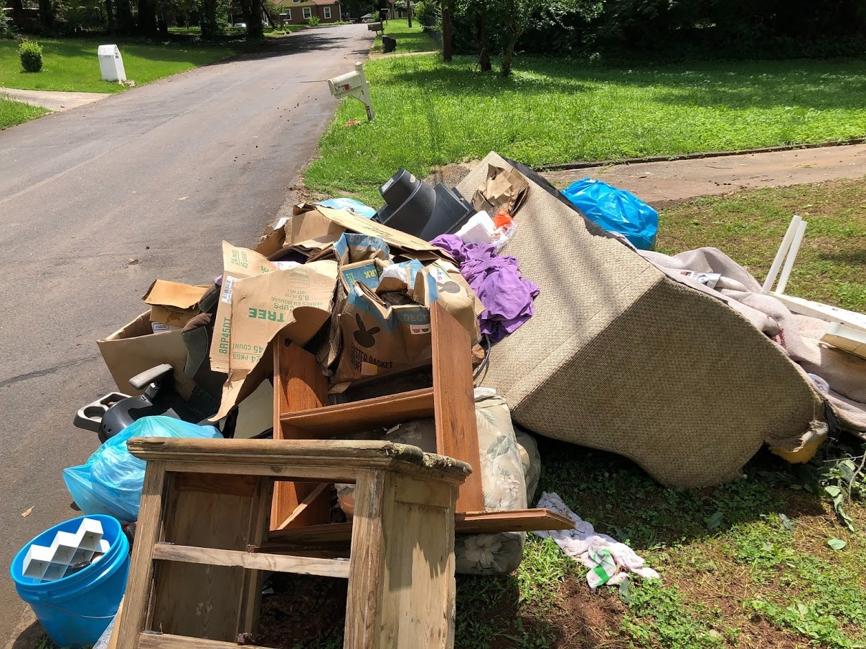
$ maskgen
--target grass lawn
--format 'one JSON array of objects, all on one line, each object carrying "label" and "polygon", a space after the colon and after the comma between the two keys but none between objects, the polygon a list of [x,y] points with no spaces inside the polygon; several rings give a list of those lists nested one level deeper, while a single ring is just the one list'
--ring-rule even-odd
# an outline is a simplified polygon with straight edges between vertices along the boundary
[{"label": "grass lawn", "polygon": [[[21,70],[17,52],[17,43],[12,40],[0,40],[0,86],[24,89],[105,92],[119,92],[123,90],[123,86],[101,80],[96,52],[98,45],[114,40],[106,37],[102,40],[78,38],[56,39],[38,39],[44,49],[44,70],[38,73],[26,73]],[[226,45],[185,43],[153,44],[119,40],[118,45],[122,54],[127,77],[140,85],[163,77],[217,61],[233,54],[234,50]]]},{"label": "grass lawn", "polygon": [[[439,49],[439,45],[428,33],[423,31],[420,22],[414,19],[412,28],[408,28],[408,21],[404,19],[393,19],[387,21],[384,27],[384,33],[396,39],[397,43],[396,54],[419,52],[431,52]],[[381,37],[377,36],[371,49],[376,52],[381,52],[382,48]]]},{"label": "grass lawn", "polygon": [[[307,188],[327,194],[350,193],[377,202],[376,188],[402,166],[423,177],[435,165],[481,157],[492,149],[531,165],[652,155],[667,155],[843,139],[866,134],[866,60],[710,62],[627,69],[596,66],[576,61],[519,57],[513,79],[477,73],[474,59],[460,58],[450,66],[431,56],[379,58],[366,64],[377,119],[368,125],[359,101],[345,100],[320,145],[321,157],[313,162],[305,174]],[[361,120],[357,126],[345,126],[350,118]]]},{"label": "grass lawn", "polygon": [[808,221],[808,228],[786,291],[790,295],[805,297],[860,312],[866,312],[866,186],[862,180],[846,180],[817,184],[748,191],[721,198],[700,198],[665,209],[661,214],[658,247],[663,252],[672,253],[707,245],[719,248],[763,280],[792,215],[797,212]]},{"label": "grass lawn", "polygon": [[39,107],[32,106],[27,104],[10,100],[0,97],[0,130],[10,127],[45,114],[47,111]]}]

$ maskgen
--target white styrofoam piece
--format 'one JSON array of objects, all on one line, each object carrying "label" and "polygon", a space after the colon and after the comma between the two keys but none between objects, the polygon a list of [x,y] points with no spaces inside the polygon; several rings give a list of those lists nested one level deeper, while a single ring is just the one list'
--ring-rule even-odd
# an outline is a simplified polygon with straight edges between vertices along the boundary
[{"label": "white styrofoam piece", "polygon": [[70,565],[78,565],[89,562],[91,561],[95,553],[95,550],[86,549],[80,546],[75,552],[70,562]]},{"label": "white styrofoam piece", "polygon": [[36,579],[42,579],[49,566],[52,552],[50,548],[43,546],[35,545],[31,545],[28,549],[23,561],[22,571],[24,576]]},{"label": "white styrofoam piece", "polygon": [[63,564],[51,563],[43,576],[43,580],[48,581],[52,581],[60,579],[65,576],[68,569],[68,564]]},{"label": "white styrofoam piece", "polygon": [[63,577],[70,565],[77,565],[93,561],[96,553],[104,554],[110,547],[110,543],[102,538],[103,530],[100,520],[84,518],[75,533],[61,531],[57,532],[49,547],[34,544],[30,546],[23,562],[23,575],[37,579],[52,581]]},{"label": "white styrofoam piece", "polygon": [[822,336],[821,341],[828,344],[860,357],[866,359],[866,329],[855,328],[840,322],[835,322],[830,325],[826,334]]},{"label": "white styrofoam piece", "polygon": [[100,541],[103,535],[103,530],[101,522],[96,519],[83,518],[76,536],[79,537],[78,547],[93,551],[99,551],[100,545]]},{"label": "white styrofoam piece", "polygon": [[51,562],[55,564],[69,565],[75,552],[78,548],[78,544],[79,540],[77,535],[69,532],[59,531],[56,535],[50,547],[52,552]]},{"label": "white styrofoam piece", "polygon": [[496,229],[492,219],[486,211],[479,211],[470,218],[455,234],[466,243],[491,243]]}]

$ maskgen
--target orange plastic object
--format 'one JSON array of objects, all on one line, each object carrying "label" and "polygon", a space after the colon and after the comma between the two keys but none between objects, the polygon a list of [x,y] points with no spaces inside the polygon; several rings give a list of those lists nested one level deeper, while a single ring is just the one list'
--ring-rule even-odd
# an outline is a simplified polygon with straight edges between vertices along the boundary
[{"label": "orange plastic object", "polygon": [[513,220],[512,218],[506,211],[502,210],[495,215],[493,219],[494,226],[497,228],[503,227],[508,228],[512,226]]}]

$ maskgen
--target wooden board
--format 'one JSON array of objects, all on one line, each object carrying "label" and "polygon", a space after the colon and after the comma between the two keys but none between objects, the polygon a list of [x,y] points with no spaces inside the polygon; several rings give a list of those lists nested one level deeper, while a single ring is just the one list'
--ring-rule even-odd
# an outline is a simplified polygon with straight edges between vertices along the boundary
[{"label": "wooden board", "polygon": [[337,437],[346,433],[367,431],[372,428],[388,426],[414,419],[434,416],[434,405],[433,388],[424,388],[417,390],[297,412],[288,412],[280,417],[285,439],[295,435],[299,438],[324,438]]},{"label": "wooden board", "polygon": [[[455,515],[455,530],[457,534],[498,533],[508,531],[545,531],[573,529],[572,520],[546,509],[527,509],[498,512],[477,512],[459,513]],[[291,547],[295,544],[325,544],[347,542],[351,535],[352,523],[332,523],[288,530],[272,531],[264,548],[275,551],[281,546]]]},{"label": "wooden board", "polygon": [[[454,642],[455,602],[456,598],[453,513],[457,490],[455,485],[443,483],[422,485],[408,476],[391,474],[387,478],[387,495],[382,514],[383,535],[385,539],[382,581],[382,600],[374,647],[423,647],[427,649],[452,649]],[[413,497],[400,500],[399,495],[412,492]]]},{"label": "wooden board", "polygon": [[[280,421],[281,415],[296,410],[303,411],[324,406],[327,398],[327,379],[322,373],[314,356],[296,345],[286,338],[278,338],[274,345],[273,357],[274,385],[274,439],[298,439],[314,435],[303,435],[284,429]],[[321,498],[322,490],[315,484],[281,481],[274,484],[270,519],[272,527],[290,526],[289,519],[295,518],[293,525],[305,525],[328,522],[330,503]]]},{"label": "wooden board", "polygon": [[161,533],[160,519],[163,505],[162,495],[165,476],[164,465],[160,462],[150,462],[146,468],[140,504],[136,538],[130,563],[130,572],[124,599],[124,606],[119,615],[117,626],[117,649],[135,649],[139,632],[145,627],[153,570],[151,552]]},{"label": "wooden board", "polygon": [[222,550],[164,543],[157,543],[153,550],[153,559],[159,560],[207,565],[241,567],[247,569],[342,578],[349,578],[349,561],[345,559],[326,559],[315,557],[280,555],[233,550]]},{"label": "wooden board", "polygon": [[[234,642],[217,641],[192,637],[149,632],[138,635],[138,642],[136,646],[140,649],[239,649],[240,645]],[[242,649],[270,649],[256,645],[245,644]],[[129,641],[134,642],[136,636],[132,636]]]},{"label": "wooden board", "polygon": [[433,383],[437,453],[464,461],[472,467],[472,472],[460,487],[456,506],[457,512],[480,511],[484,509],[479,447],[473,388],[473,381],[471,361],[471,340],[467,331],[440,304],[436,303],[431,306],[431,331],[433,362]]},{"label": "wooden board", "polygon": [[[244,599],[245,574],[242,567],[227,565],[210,566],[161,561],[157,566],[151,606],[152,618],[149,628],[171,633],[228,641],[237,637],[240,610]],[[253,540],[250,536],[251,521],[256,515],[255,506],[258,478],[249,476],[185,474],[174,474],[174,482],[168,496],[164,520],[164,541],[180,545],[223,550],[244,550]],[[205,488],[210,483],[213,489]]]}]

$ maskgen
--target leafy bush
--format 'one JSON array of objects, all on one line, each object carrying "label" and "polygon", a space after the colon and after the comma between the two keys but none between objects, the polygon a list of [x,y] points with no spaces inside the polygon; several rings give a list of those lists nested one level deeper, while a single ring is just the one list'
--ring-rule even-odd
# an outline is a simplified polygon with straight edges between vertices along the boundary
[{"label": "leafy bush", "polygon": [[43,51],[41,45],[34,41],[24,40],[19,43],[18,52],[22,68],[26,72],[38,72],[42,70],[43,64]]},{"label": "leafy bush", "polygon": [[426,30],[436,29],[440,20],[439,5],[435,0],[422,0],[413,6],[413,12],[415,17]]},{"label": "leafy bush", "polygon": [[320,24],[320,20],[317,16],[312,16],[306,21],[309,26],[314,27]]}]

